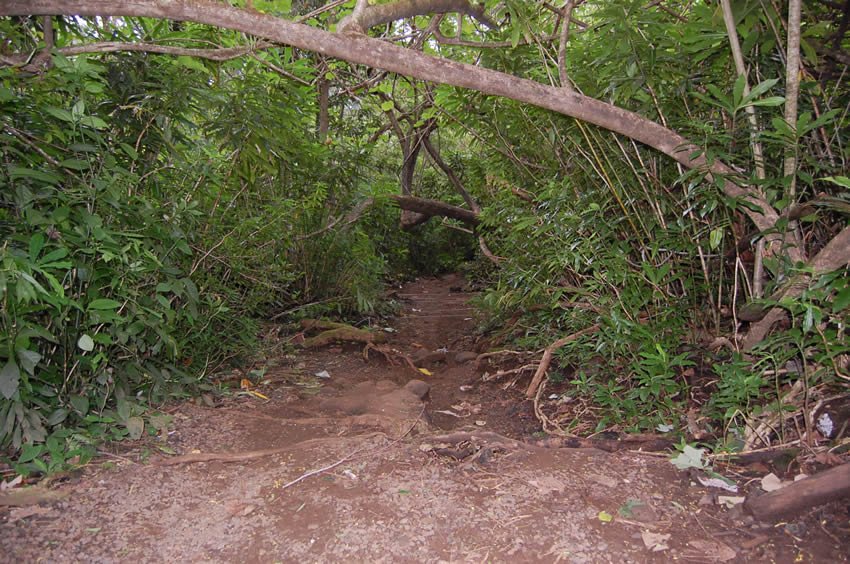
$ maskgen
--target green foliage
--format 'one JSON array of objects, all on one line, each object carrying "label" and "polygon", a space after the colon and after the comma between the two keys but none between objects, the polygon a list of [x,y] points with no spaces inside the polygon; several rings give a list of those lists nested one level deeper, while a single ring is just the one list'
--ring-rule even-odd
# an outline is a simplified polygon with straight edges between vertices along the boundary
[{"label": "green foliage", "polygon": [[192,253],[188,234],[198,222],[197,203],[189,199],[162,203],[135,189],[141,178],[133,170],[139,155],[128,145],[118,152],[111,151],[109,117],[90,112],[104,90],[103,67],[81,58],[70,61],[57,57],[56,68],[39,90],[30,87],[25,91],[7,77],[0,117],[8,159],[0,173],[4,244],[0,251],[0,364],[0,445],[21,451],[19,462],[39,471],[57,470],[67,459],[91,454],[95,425],[113,424],[126,429],[137,427],[132,411],[138,400],[161,401],[195,381],[184,372],[184,353],[209,323],[227,310],[219,300],[202,293],[187,273]]},{"label": "green foliage", "polygon": [[[478,302],[496,325],[512,319],[504,338],[534,350],[593,324],[599,328],[559,350],[554,378],[577,368],[572,384],[603,409],[597,425],[652,429],[660,422],[678,422],[691,389],[683,374],[698,355],[689,353],[700,335],[739,334],[735,312],[754,297],[752,248],[760,238],[741,214],[752,203],[719,190],[725,179],[758,188],[780,213],[807,201],[806,215],[776,224],[778,235],[798,238],[810,258],[848,223],[846,87],[842,75],[814,46],[845,42],[833,33],[840,16],[825,5],[807,6],[802,52],[817,81],[804,76],[796,124],[784,121],[782,14],[769,4],[736,3],[734,17],[749,71],[750,93],[733,67],[726,30],[715,3],[696,3],[664,10],[632,2],[583,2],[573,15],[594,33],[572,33],[564,67],[581,92],[648,117],[695,140],[707,162],[721,160],[737,172],[728,179],[688,170],[629,140],[544,110],[477,93],[382,75],[286,47],[259,49],[249,57],[220,62],[137,52],[52,58],[52,67],[35,77],[17,69],[0,70],[0,304],[0,446],[17,455],[21,468],[45,472],[90,455],[97,440],[140,436],[154,427],[149,405],[207,385],[204,378],[228,363],[249,362],[261,320],[313,315],[368,316],[384,312],[382,284],[387,280],[464,268],[486,286]],[[845,388],[849,287],[846,269],[813,279],[799,296],[779,300],[793,320],[746,357],[714,358],[704,353],[718,380],[705,410],[732,429],[761,409],[780,409],[781,388],[797,384]],[[502,41],[510,48],[479,49],[429,40],[422,50],[548,84],[561,84],[557,47],[560,17],[539,3],[487,0],[483,6],[503,25],[487,32],[468,18],[443,18],[440,32],[463,42]],[[427,127],[442,157],[483,210],[474,234],[453,222],[432,220],[409,233],[398,230],[398,211],[386,195],[398,192],[404,135]],[[119,26],[81,18],[55,19],[57,48],[89,41],[151,42],[172,45],[245,45],[244,35],[196,24],[123,17]],[[421,155],[412,180],[415,195],[466,206],[440,167]],[[36,18],[0,20],[9,52],[40,53],[44,32]],[[779,252],[764,257],[766,297],[806,270]],[[255,2],[254,8],[278,15],[305,16],[322,2]],[[318,132],[317,84],[330,81],[329,134]],[[313,24],[331,26],[354,7],[352,1],[312,17]],[[387,28],[403,34],[429,26],[425,16]],[[478,235],[501,260],[497,268],[478,256]],[[795,191],[782,166],[790,153],[798,157]],[[763,147],[765,177],[755,174],[754,143]]]}]

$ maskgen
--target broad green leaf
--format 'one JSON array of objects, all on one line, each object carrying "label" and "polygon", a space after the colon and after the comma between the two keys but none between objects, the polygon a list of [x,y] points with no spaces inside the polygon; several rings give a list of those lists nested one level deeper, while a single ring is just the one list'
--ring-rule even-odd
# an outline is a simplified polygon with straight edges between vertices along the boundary
[{"label": "broad green leaf", "polygon": [[15,179],[28,178],[50,184],[58,184],[61,179],[59,176],[53,173],[49,172],[12,165],[8,167],[10,178]]},{"label": "broad green leaf", "polygon": [[840,186],[850,189],[850,179],[846,176],[831,176],[825,177],[822,180],[828,181]]},{"label": "broad green leaf", "polygon": [[740,106],[743,99],[743,95],[744,89],[746,85],[746,75],[740,75],[736,80],[733,87],[733,103],[736,107]]},{"label": "broad green leaf", "polygon": [[43,267],[49,263],[52,263],[67,256],[69,251],[63,247],[54,250],[46,254],[41,260]]},{"label": "broad green leaf", "polygon": [[71,115],[75,118],[82,118],[85,114],[86,106],[84,100],[80,99],[74,105],[71,110]]},{"label": "broad green leaf", "polygon": [[87,310],[112,310],[116,309],[121,306],[121,303],[112,299],[100,298],[91,301],[87,306]]},{"label": "broad green leaf", "polygon": [[774,96],[761,99],[754,101],[745,105],[764,107],[772,107],[781,105],[785,103],[785,98],[780,96]]},{"label": "broad green leaf", "polygon": [[67,110],[50,106],[43,108],[46,112],[56,118],[66,122],[73,123],[75,120],[71,113]]},{"label": "broad green leaf", "polygon": [[394,107],[394,105],[393,101],[389,100],[388,101],[384,101],[380,106],[381,110],[387,112],[387,111],[391,111]]},{"label": "broad green leaf", "polygon": [[96,116],[85,116],[80,119],[81,124],[92,128],[101,130],[108,128],[108,124],[102,119]]},{"label": "broad green leaf", "polygon": [[11,360],[9,360],[0,372],[0,393],[7,400],[12,398],[16,392],[18,388],[20,376],[20,371],[17,365]]},{"label": "broad green leaf", "polygon": [[29,256],[31,261],[37,262],[39,256],[43,248],[46,241],[46,237],[41,233],[36,233],[30,238],[29,247]]},{"label": "broad green leaf", "polygon": [[80,349],[86,352],[91,352],[94,348],[94,342],[92,338],[87,334],[83,334],[79,339],[77,344]]},{"label": "broad green leaf", "polygon": [[138,158],[138,154],[136,150],[130,145],[126,143],[120,143],[121,148],[130,158],[134,160]]},{"label": "broad green leaf", "polygon": [[710,232],[709,242],[711,250],[715,250],[719,247],[722,242],[724,235],[724,228],[718,228],[714,229]]},{"label": "broad green leaf", "polygon": [[770,79],[764,81],[753,87],[747,97],[742,100],[743,104],[760,97],[764,94],[778,82],[778,79]]},{"label": "broad green leaf", "polygon": [[86,170],[91,167],[88,161],[81,159],[65,159],[58,164],[64,168],[68,168],[74,170]]},{"label": "broad green leaf", "polygon": [[82,396],[71,396],[69,401],[71,405],[81,416],[85,416],[88,412],[89,408],[89,401],[86,397]]},{"label": "broad green leaf", "polygon": [[835,314],[841,311],[850,306],[850,286],[849,286],[843,290],[839,292],[833,300],[832,305],[832,309]]},{"label": "broad green leaf", "polygon": [[54,410],[51,414],[47,419],[46,423],[50,426],[54,426],[64,422],[68,415],[68,410],[63,408],[59,408]]},{"label": "broad green leaf", "polygon": [[130,417],[126,420],[125,425],[129,434],[129,437],[133,440],[138,440],[142,435],[144,431],[144,421],[141,417],[136,416]]},{"label": "broad green leaf", "polygon": [[44,445],[25,444],[21,449],[21,453],[17,461],[18,463],[23,464],[32,461],[45,452],[46,448]]},{"label": "broad green leaf", "polygon": [[17,352],[18,359],[23,370],[33,377],[35,368],[42,358],[42,355],[37,352],[26,349],[18,350]]}]

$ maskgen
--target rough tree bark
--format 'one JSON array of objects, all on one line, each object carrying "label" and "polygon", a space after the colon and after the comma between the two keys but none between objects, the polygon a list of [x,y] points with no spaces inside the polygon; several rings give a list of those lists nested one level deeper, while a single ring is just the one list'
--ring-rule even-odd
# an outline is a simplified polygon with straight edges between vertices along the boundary
[{"label": "rough tree bark", "polygon": [[458,220],[473,226],[477,225],[479,221],[478,215],[473,211],[462,208],[434,200],[430,200],[406,195],[395,195],[390,198],[395,201],[401,209],[418,213],[423,215],[427,219],[434,216],[438,216],[447,217]]}]

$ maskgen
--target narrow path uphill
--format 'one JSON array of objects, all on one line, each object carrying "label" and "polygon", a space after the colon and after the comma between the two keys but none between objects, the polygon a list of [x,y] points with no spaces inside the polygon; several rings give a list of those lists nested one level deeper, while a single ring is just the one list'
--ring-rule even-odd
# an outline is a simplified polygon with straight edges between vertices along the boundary
[{"label": "narrow path uphill", "polygon": [[631,452],[608,453],[593,449],[544,449],[525,442],[538,427],[519,391],[483,382],[475,368],[472,333],[476,321],[461,277],[417,280],[395,291],[404,311],[391,325],[386,349],[412,357],[425,372],[371,350],[367,360],[360,345],[338,345],[281,359],[255,390],[268,398],[247,394],[172,407],[170,429],[140,444],[119,445],[104,459],[49,490],[50,500],[35,506],[0,498],[0,562],[670,562],[847,561],[847,544],[813,530],[785,529],[755,522],[736,509],[722,509],[708,490],[695,485],[664,458]]}]

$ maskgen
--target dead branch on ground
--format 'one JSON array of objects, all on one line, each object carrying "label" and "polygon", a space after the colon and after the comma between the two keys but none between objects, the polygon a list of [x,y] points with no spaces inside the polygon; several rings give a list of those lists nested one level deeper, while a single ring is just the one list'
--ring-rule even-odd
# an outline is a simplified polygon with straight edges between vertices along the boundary
[{"label": "dead branch on ground", "polygon": [[482,377],[482,381],[488,382],[502,378],[502,377],[514,374],[521,374],[526,371],[535,369],[539,366],[535,363],[532,363],[521,366],[517,368],[505,370],[500,370],[493,374],[492,375],[486,374]]},{"label": "dead branch on ground", "polygon": [[475,365],[475,370],[479,370],[483,360],[499,356],[509,356],[507,355],[522,356],[530,354],[526,351],[500,350],[496,351],[479,354],[476,358]]},{"label": "dead branch on ground", "polygon": [[581,337],[596,332],[601,328],[598,323],[555,341],[545,349],[539,365],[526,392],[526,397],[530,399],[535,396],[551,363],[554,352],[567,344],[576,340]]},{"label": "dead branch on ground", "polygon": [[815,475],[795,482],[781,489],[770,492],[757,497],[748,497],[744,507],[757,518],[763,520],[772,520],[791,515],[798,515],[803,510],[835,500],[850,497],[850,463],[845,463]]}]

